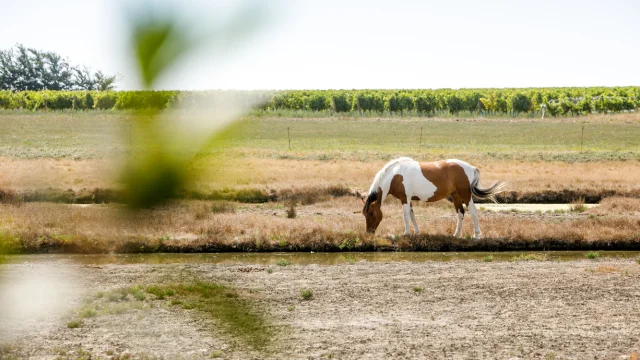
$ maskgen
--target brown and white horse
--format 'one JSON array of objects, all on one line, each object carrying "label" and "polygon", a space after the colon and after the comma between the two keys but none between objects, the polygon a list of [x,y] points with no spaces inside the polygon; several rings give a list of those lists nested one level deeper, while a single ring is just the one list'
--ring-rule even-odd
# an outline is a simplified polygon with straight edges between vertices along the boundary
[{"label": "brown and white horse", "polygon": [[362,198],[364,203],[363,214],[366,220],[366,228],[368,232],[374,233],[382,219],[381,205],[387,195],[392,195],[402,202],[405,226],[404,235],[410,235],[410,219],[414,227],[414,234],[419,234],[419,229],[410,200],[434,202],[451,196],[458,216],[455,238],[460,236],[462,232],[462,224],[465,212],[463,204],[467,207],[472,216],[474,224],[474,238],[478,239],[481,234],[478,222],[477,210],[472,198],[496,201],[495,195],[503,191],[505,186],[505,182],[497,182],[487,188],[479,187],[480,175],[479,170],[465,162],[454,159],[420,163],[408,157],[401,157],[386,164],[376,175],[367,196]]}]

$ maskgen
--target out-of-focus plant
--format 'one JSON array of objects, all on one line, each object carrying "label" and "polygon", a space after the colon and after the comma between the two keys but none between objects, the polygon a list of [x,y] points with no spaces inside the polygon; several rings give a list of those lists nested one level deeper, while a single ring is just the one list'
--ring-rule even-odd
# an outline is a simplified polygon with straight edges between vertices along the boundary
[{"label": "out-of-focus plant", "polygon": [[[189,183],[193,175],[187,171],[196,154],[209,144],[215,136],[257,103],[236,100],[233,96],[217,96],[213,98],[204,98],[177,106],[179,110],[175,112],[161,112],[157,109],[136,113],[131,121],[136,134],[143,134],[144,141],[137,144],[127,161],[121,179],[124,184],[127,203],[133,209],[151,207],[177,196]],[[265,8],[256,2],[249,2],[226,20],[211,19],[215,25],[205,30],[196,28],[194,23],[180,17],[180,12],[166,7],[154,8],[150,3],[128,11],[129,33],[142,85],[148,90],[153,89],[158,80],[194,50],[206,46],[210,51],[221,53],[250,35],[261,22]]]}]

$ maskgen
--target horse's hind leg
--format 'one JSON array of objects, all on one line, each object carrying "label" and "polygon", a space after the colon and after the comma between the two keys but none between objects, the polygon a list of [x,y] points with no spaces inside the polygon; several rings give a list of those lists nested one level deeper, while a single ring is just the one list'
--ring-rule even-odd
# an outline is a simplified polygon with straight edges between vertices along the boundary
[{"label": "horse's hind leg", "polygon": [[461,236],[462,232],[462,228],[464,216],[464,209],[462,199],[458,193],[454,193],[452,194],[451,194],[458,217],[457,225],[456,227],[456,231],[453,236],[457,237]]},{"label": "horse's hind leg", "polygon": [[479,225],[477,209],[473,201],[473,199],[471,199],[468,204],[468,209],[472,217],[474,225],[474,239],[477,239],[476,240],[480,238],[482,233],[481,232]]},{"label": "horse's hind leg", "polygon": [[410,203],[409,201],[410,208],[410,212],[411,220],[413,224],[414,228],[414,235],[416,235],[419,233],[419,229],[414,212],[411,201]]},{"label": "horse's hind leg", "polygon": [[480,239],[481,233],[479,226],[478,216],[477,209],[473,201],[473,200],[470,188],[466,187],[460,187],[458,190],[459,197],[461,198],[463,204],[466,204],[468,210],[473,220],[474,228],[474,239]]}]

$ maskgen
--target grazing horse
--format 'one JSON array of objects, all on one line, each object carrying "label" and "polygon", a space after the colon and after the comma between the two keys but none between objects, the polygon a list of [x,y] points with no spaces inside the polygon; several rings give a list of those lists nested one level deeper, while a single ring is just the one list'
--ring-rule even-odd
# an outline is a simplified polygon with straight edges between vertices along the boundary
[{"label": "grazing horse", "polygon": [[368,232],[374,233],[382,219],[381,205],[388,194],[392,195],[401,201],[404,215],[405,229],[404,235],[410,235],[410,219],[413,224],[414,234],[418,234],[419,230],[412,206],[411,200],[434,202],[451,195],[458,217],[455,237],[461,236],[462,230],[462,224],[465,212],[463,204],[467,207],[472,216],[474,224],[474,238],[479,239],[481,233],[478,223],[477,210],[472,197],[483,200],[487,199],[496,202],[495,195],[503,191],[506,184],[498,181],[488,188],[479,187],[480,175],[479,170],[465,162],[454,159],[420,163],[408,157],[402,157],[388,162],[376,175],[367,196],[362,198],[364,203],[363,214],[366,220],[366,228]]}]

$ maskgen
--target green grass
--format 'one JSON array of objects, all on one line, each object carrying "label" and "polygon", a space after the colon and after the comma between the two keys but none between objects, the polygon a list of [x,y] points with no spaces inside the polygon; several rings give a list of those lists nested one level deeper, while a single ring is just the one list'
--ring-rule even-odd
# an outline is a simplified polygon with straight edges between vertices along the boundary
[{"label": "green grass", "polygon": [[214,283],[197,282],[190,284],[157,285],[152,288],[155,294],[160,293],[165,296],[171,297],[171,303],[187,309],[195,309],[216,320],[221,324],[222,328],[232,335],[240,338],[250,345],[256,348],[262,348],[271,340],[272,332],[267,325],[267,320],[249,301],[239,296],[235,289]]},{"label": "green grass", "polygon": [[340,256],[340,259],[344,262],[350,265],[352,265],[356,263],[356,259],[354,256],[350,256],[351,255],[347,256]]},{"label": "green grass", "polygon": [[492,262],[494,259],[493,255],[489,255],[485,256],[482,260],[485,262]]},{"label": "green grass", "polygon": [[142,287],[138,286],[136,286],[128,289],[128,291],[136,300],[141,301],[146,299],[146,295],[143,290]]},{"label": "green grass", "polygon": [[[257,349],[264,347],[271,340],[272,332],[267,324],[267,318],[249,300],[241,297],[234,288],[213,283],[202,282],[165,285],[134,286],[102,292],[102,296],[93,296],[87,299],[88,304],[77,312],[79,318],[89,318],[110,315],[118,315],[137,310],[144,310],[164,304],[177,308],[196,311],[215,320],[223,330],[234,337],[239,338],[249,345]],[[66,327],[73,328],[82,326],[82,320],[75,320],[68,323]]]},{"label": "green grass", "polygon": [[311,289],[301,289],[300,294],[302,299],[305,300],[311,300],[313,297],[313,290]]},{"label": "green grass", "polygon": [[424,292],[424,287],[419,286],[415,286],[411,289],[413,289],[414,293],[420,293]]},{"label": "green grass", "polygon": [[175,294],[175,291],[172,289],[168,289],[163,287],[157,286],[149,286],[145,288],[146,292],[150,294],[155,295],[158,300],[162,300]]},{"label": "green grass", "polygon": [[83,318],[92,318],[98,316],[98,311],[92,308],[83,308],[80,313],[80,316]]},{"label": "green grass", "polygon": [[115,302],[120,301],[122,297],[120,293],[117,293],[111,292],[107,294],[107,300],[110,302]]},{"label": "green grass", "polygon": [[292,265],[292,264],[291,260],[283,258],[281,259],[279,259],[276,263],[276,265],[285,267],[286,266]]},{"label": "green grass", "polygon": [[224,355],[224,353],[220,350],[214,350],[210,355],[211,358],[222,358]]},{"label": "green grass", "polygon": [[80,320],[74,320],[72,321],[71,321],[66,324],[68,329],[73,329],[81,327],[83,324],[84,323]]},{"label": "green grass", "polygon": [[[400,154],[414,155],[427,151],[433,154],[452,155],[461,154],[519,160],[543,160],[578,161],[639,159],[640,149],[640,123],[587,123],[584,134],[584,147],[587,151],[580,152],[581,123],[546,121],[466,121],[419,119],[396,119],[381,121],[374,119],[349,118],[343,119],[272,119],[252,118],[236,130],[225,135],[225,154],[246,155],[254,154],[278,158],[327,160],[338,159],[360,160],[375,159],[387,159]],[[23,158],[49,157],[58,158],[92,158],[125,153],[130,146],[134,148],[152,134],[129,134],[129,120],[124,112],[58,112],[38,113],[20,112],[0,112],[0,156]],[[202,154],[219,153],[223,150],[216,146]],[[288,150],[287,128],[291,135],[292,152]],[[424,128],[420,147],[420,127]]]},{"label": "green grass", "polygon": [[588,259],[595,259],[599,257],[600,256],[599,252],[586,252],[584,256]]},{"label": "green grass", "polygon": [[511,260],[514,261],[544,261],[548,260],[548,256],[545,254],[527,254],[521,253],[520,255],[512,258]]}]

